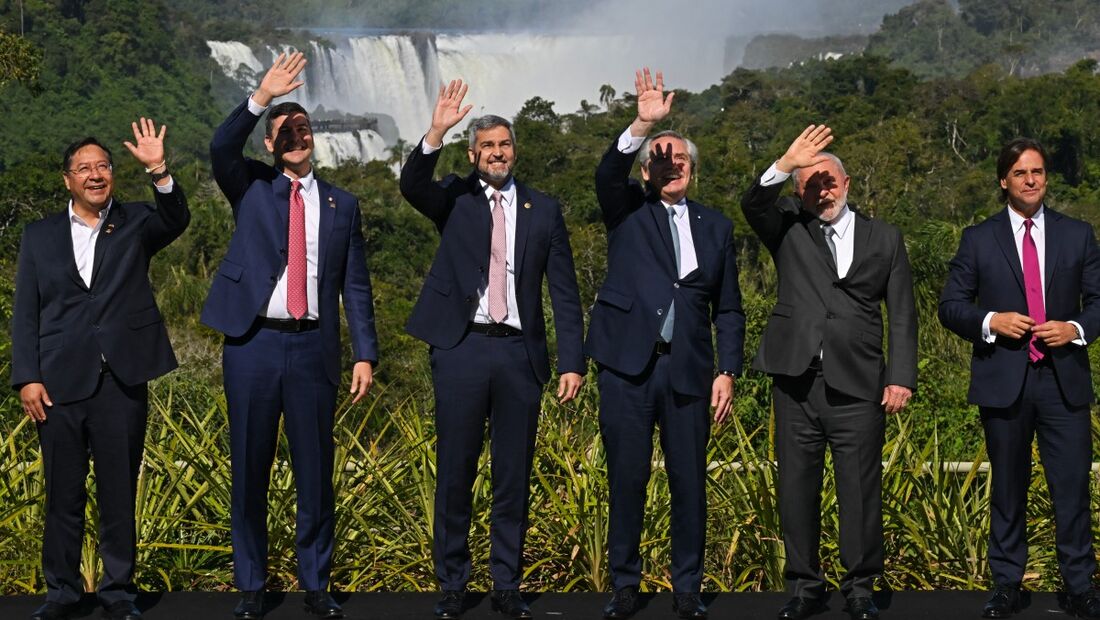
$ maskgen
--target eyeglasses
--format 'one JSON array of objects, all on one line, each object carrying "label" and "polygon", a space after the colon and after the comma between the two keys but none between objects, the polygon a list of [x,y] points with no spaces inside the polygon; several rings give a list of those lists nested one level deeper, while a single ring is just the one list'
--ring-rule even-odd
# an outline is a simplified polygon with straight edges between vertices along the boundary
[{"label": "eyeglasses", "polygon": [[113,170],[113,166],[106,162],[101,162],[94,165],[83,164],[74,169],[66,170],[70,173],[77,177],[87,177],[91,175],[93,171],[102,175],[107,175],[111,174]]}]

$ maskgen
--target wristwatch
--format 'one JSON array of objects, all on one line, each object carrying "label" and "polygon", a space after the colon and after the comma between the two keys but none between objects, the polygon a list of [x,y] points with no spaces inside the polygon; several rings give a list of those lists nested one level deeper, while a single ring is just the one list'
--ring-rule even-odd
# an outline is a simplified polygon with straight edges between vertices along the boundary
[{"label": "wristwatch", "polygon": [[728,377],[734,378],[736,375],[734,371],[727,370],[723,370],[718,373],[720,375],[730,376]]},{"label": "wristwatch", "polygon": [[161,180],[171,175],[166,166],[164,171],[160,173],[150,173],[150,177],[154,184]]}]

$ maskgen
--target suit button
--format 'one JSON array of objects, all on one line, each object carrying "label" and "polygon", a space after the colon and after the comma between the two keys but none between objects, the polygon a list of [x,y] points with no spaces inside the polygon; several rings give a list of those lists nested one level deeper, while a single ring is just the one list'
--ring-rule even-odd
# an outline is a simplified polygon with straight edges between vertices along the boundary
[{"label": "suit button", "polygon": [[679,283],[674,283],[673,287],[678,289],[680,287]]},{"label": "suit button", "polygon": [[276,276],[271,276],[270,279],[271,282],[277,282],[277,280]]},{"label": "suit button", "polygon": [[832,319],[836,318],[836,315],[834,313],[830,312],[829,311],[826,315],[827,320],[828,319]]},{"label": "suit button", "polygon": [[88,296],[87,296],[89,300],[94,300],[96,299],[96,295],[94,294],[88,294]]},{"label": "suit button", "polygon": [[281,248],[278,252],[282,255],[286,255],[286,251],[287,252],[285,248]]},{"label": "suit button", "polygon": [[840,283],[838,282],[833,282],[832,284],[833,288],[840,288]]},{"label": "suit button", "polygon": [[465,302],[469,303],[473,301],[473,297],[472,296],[468,296],[465,298]]},{"label": "suit button", "polygon": [[485,267],[483,266],[479,266],[478,269],[479,273],[484,273],[485,271]]},{"label": "suit button", "polygon": [[660,316],[663,314],[663,310],[662,309],[658,309],[657,311],[657,315]]},{"label": "suit button", "polygon": [[92,324],[92,329],[98,331],[99,329],[99,325],[97,324]]}]

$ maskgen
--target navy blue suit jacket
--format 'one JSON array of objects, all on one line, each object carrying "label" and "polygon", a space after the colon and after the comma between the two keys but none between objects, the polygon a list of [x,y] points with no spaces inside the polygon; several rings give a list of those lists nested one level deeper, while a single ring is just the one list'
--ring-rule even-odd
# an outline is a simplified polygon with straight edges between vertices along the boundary
[{"label": "navy blue suit jacket", "polygon": [[151,257],[183,233],[191,219],[183,192],[177,180],[172,193],[155,193],[156,206],[143,203],[114,203],[95,242],[91,285],[87,287],[76,268],[68,210],[27,225],[23,233],[18,263],[12,325],[12,385],[17,389],[28,383],[43,383],[55,404],[83,400],[93,394],[100,380],[101,355],[121,383],[135,386],[167,373],[178,366],[149,282],[148,270]]},{"label": "navy blue suit jacket", "polygon": [[[992,345],[981,338],[983,319],[990,311],[1028,313],[1021,263],[1006,208],[982,222],[964,229],[957,254],[950,263],[950,270],[939,302],[939,318],[943,325],[973,344],[968,402],[981,406],[1000,408],[1010,406],[1020,394],[1028,362],[1029,333],[1019,340],[998,335]],[[1095,340],[1100,332],[1100,253],[1092,226],[1045,207],[1045,252],[1044,271],[1046,316],[1048,320],[1075,321],[1082,326],[1086,339]],[[1048,349],[1065,401],[1072,406],[1081,406],[1094,400],[1088,356],[1085,347],[1072,344]]]},{"label": "navy blue suit jacket", "polygon": [[[402,168],[400,183],[401,194],[417,210],[433,221],[441,236],[440,244],[418,299],[406,326],[408,333],[436,348],[451,349],[463,339],[478,305],[478,291],[487,277],[491,242],[491,209],[476,174],[465,179],[452,174],[436,183],[432,177],[440,151],[425,156],[419,143]],[[516,181],[516,224],[514,253],[516,298],[525,346],[536,377],[544,383],[549,379],[550,371],[542,298],[543,275],[548,283],[557,340],[558,372],[586,373],[582,350],[583,322],[575,271],[568,234],[559,203],[552,198]]]},{"label": "navy blue suit jacket", "polygon": [[640,183],[628,177],[636,155],[621,153],[614,142],[601,161],[596,172],[597,195],[608,234],[608,273],[592,307],[585,353],[596,361],[625,375],[640,375],[649,364],[668,308],[674,298],[676,307],[672,342],[673,388],[681,394],[709,397],[714,376],[715,355],[711,329],[712,321],[717,329],[717,369],[741,374],[745,326],[733,242],[733,223],[721,213],[689,200],[687,204],[698,269],[680,279],[678,273],[667,212],[658,197],[647,196]]},{"label": "navy blue suit jacket", "polygon": [[[248,110],[246,100],[217,129],[210,146],[214,178],[232,206],[236,226],[226,255],[219,266],[201,315],[202,323],[230,337],[240,336],[247,332],[268,302],[287,261],[290,179],[270,165],[243,157],[243,147],[259,119]],[[317,178],[320,200],[318,277],[318,313],[325,360],[325,372],[335,385],[340,380],[340,325],[338,314],[342,295],[354,359],[377,364],[378,352],[370,278],[366,265],[359,207],[354,196]]]}]

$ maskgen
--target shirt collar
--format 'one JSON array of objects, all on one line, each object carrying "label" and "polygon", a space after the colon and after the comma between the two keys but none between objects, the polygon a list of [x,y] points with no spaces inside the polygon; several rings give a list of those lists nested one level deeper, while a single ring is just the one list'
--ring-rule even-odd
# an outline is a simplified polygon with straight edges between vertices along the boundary
[{"label": "shirt collar", "polygon": [[831,226],[837,238],[843,239],[851,228],[855,216],[853,211],[846,205],[842,208],[841,213]]},{"label": "shirt collar", "polygon": [[500,192],[502,196],[503,205],[510,205],[514,202],[515,190],[515,184],[513,179],[509,178],[505,185],[499,190],[490,185],[483,180],[479,179],[482,189],[490,203],[490,208],[492,205],[492,194],[496,191]]},{"label": "shirt collar", "polygon": [[666,211],[670,208],[675,208],[675,217],[682,218],[685,214],[687,210],[686,198],[682,198],[673,205],[662,200],[662,204]]},{"label": "shirt collar", "polygon": [[[1018,232],[1024,227],[1024,223],[1026,219],[1010,207],[1006,207],[1009,216],[1012,232]],[[1041,231],[1043,230],[1044,220],[1045,204],[1042,204],[1036,212],[1031,218],[1034,227]]]},{"label": "shirt collar", "polygon": [[[300,183],[300,191],[306,194],[311,194],[315,183],[315,178],[312,168],[308,174],[297,178]],[[292,181],[296,180],[292,178],[284,172],[283,175]]]},{"label": "shirt collar", "polygon": [[[76,223],[87,228],[87,224],[75,212],[73,208],[73,202],[71,198],[68,204],[68,213],[70,224]],[[113,196],[109,201],[107,207],[100,211],[100,216],[96,224],[92,229],[94,231],[100,229],[109,214],[109,212],[113,205]]]}]

